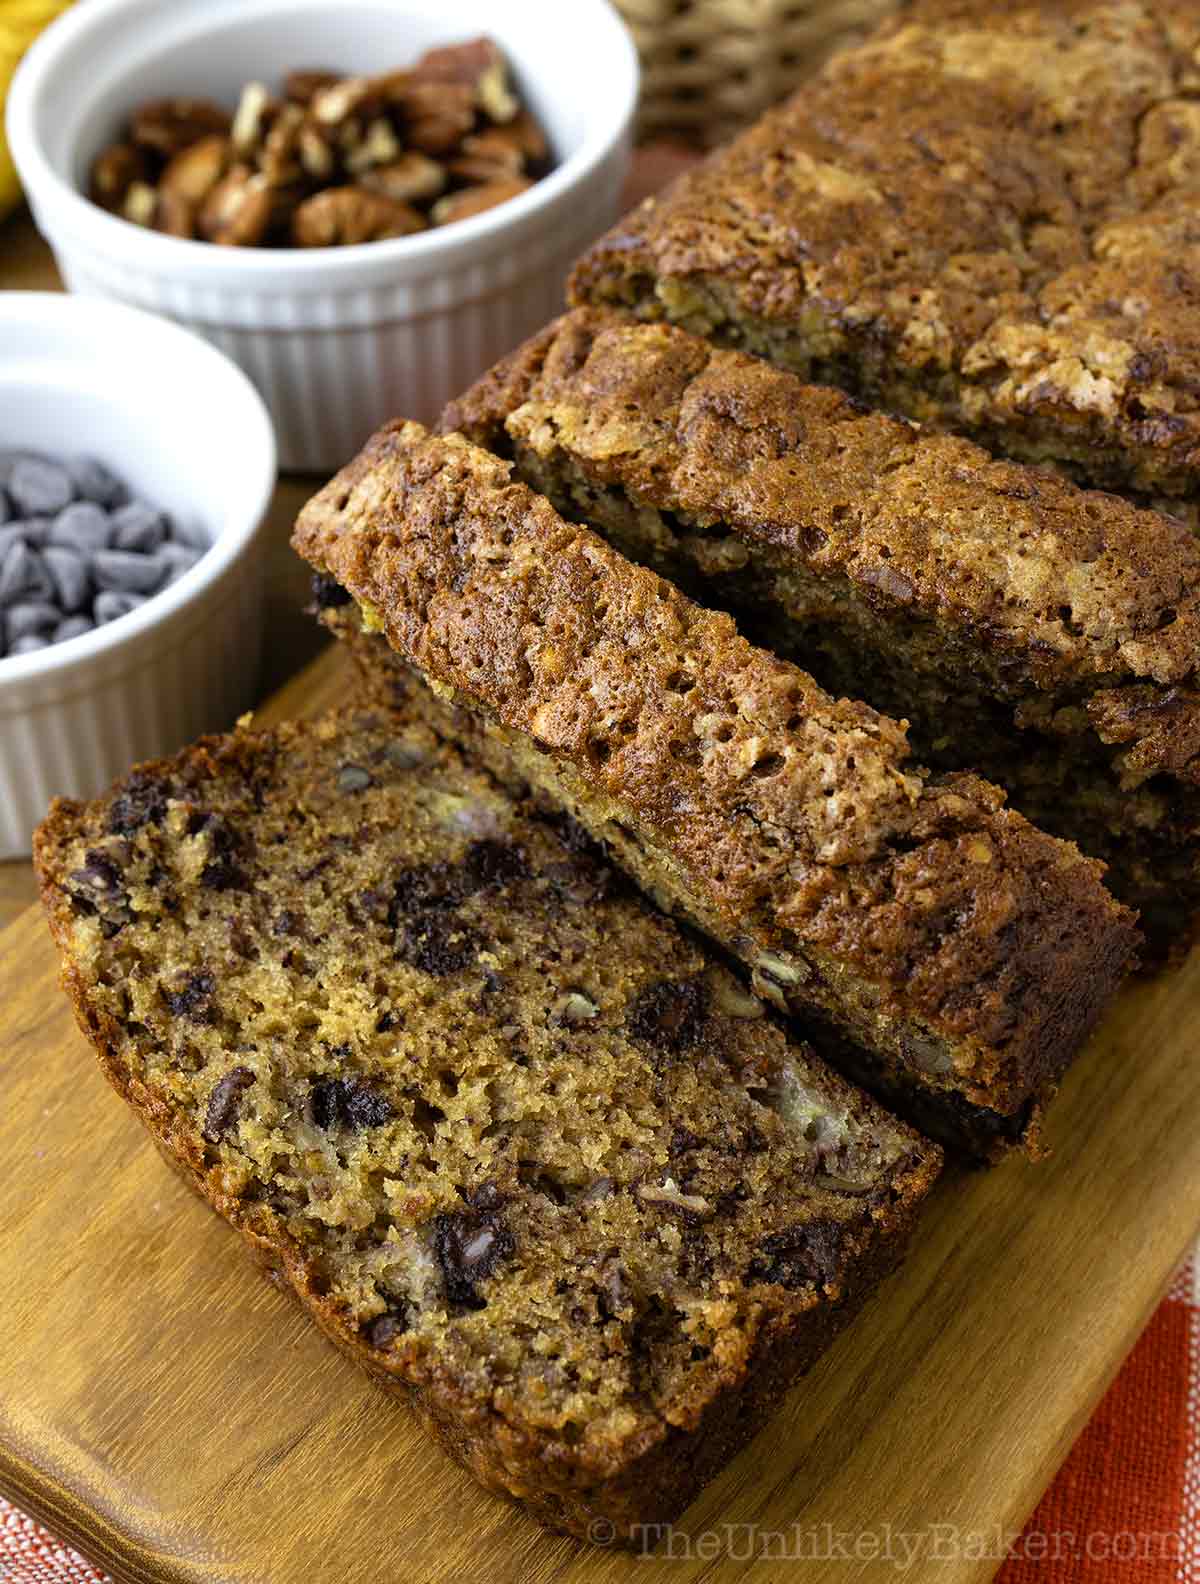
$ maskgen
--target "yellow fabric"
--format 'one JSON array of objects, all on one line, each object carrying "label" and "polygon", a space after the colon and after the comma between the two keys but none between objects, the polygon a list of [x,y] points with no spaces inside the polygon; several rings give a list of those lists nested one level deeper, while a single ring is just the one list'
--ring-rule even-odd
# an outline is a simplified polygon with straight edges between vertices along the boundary
[{"label": "yellow fabric", "polygon": [[[0,111],[2,111],[12,76],[21,57],[31,42],[43,28],[70,4],[72,0],[0,0]],[[20,198],[20,189],[0,120],[0,218],[15,207]]]}]

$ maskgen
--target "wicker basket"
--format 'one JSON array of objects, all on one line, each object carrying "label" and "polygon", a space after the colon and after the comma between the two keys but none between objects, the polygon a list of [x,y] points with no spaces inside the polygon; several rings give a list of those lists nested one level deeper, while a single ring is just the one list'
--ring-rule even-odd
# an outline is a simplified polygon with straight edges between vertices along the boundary
[{"label": "wicker basket", "polygon": [[640,127],[642,137],[674,134],[708,146],[721,141],[757,117],[768,106],[778,101],[835,49],[862,37],[879,19],[896,9],[899,0],[616,0],[637,42],[644,69]]}]

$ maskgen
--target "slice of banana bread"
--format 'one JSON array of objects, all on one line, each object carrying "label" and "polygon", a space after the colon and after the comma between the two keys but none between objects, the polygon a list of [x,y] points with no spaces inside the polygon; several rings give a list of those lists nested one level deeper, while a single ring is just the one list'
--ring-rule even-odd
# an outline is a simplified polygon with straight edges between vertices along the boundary
[{"label": "slice of banana bread", "polygon": [[683,331],[605,310],[579,309],[537,335],[447,410],[443,425],[514,459],[519,474],[565,514],[596,527],[624,552],[679,582],[693,597],[733,612],[750,636],[810,669],[822,685],[908,719],[915,753],[939,769],[967,764],[1004,786],[1021,813],[1107,863],[1109,888],[1137,910],[1155,956],[1186,947],[1200,911],[1200,542],[1179,522],[1031,468],[996,461],[965,440],[925,434],[747,355],[718,348]]},{"label": "slice of banana bread", "polygon": [[1195,220],[1200,184],[1200,10],[1187,0],[917,0],[723,151],[623,220],[585,255],[572,276],[572,300],[625,304],[642,316],[668,319],[925,422],[966,432],[1011,456],[1060,461],[1090,483],[1193,498],[1200,483],[1200,256]]},{"label": "slice of banana bread", "polygon": [[324,1330],[387,1385],[409,1388],[423,1420],[487,1487],[522,1500],[542,1521],[585,1537],[594,1521],[621,1537],[674,1516],[745,1440],[898,1259],[919,1205],[938,1172],[939,1152],[826,1069],[705,949],[635,894],[570,821],[513,797],[414,716],[350,715],[203,742],[170,761],[145,766],[94,804],[56,803],[35,842],[44,900],[63,958],[65,986],[108,1077],[192,1183],[288,1281]]},{"label": "slice of banana bread", "polygon": [[969,775],[933,778],[909,760],[903,727],[863,705],[829,697],[803,671],[746,643],[727,616],[705,610],[511,479],[509,465],[456,436],[433,438],[416,424],[389,425],[301,513],[293,542],[324,578],[318,599],[350,629],[365,623],[438,688],[479,712],[483,725],[471,742],[496,770],[540,785],[590,828],[656,900],[704,929],[753,969],[755,985],[783,1007],[818,1020],[866,1051],[859,1071],[921,1126],[978,1154],[993,1155],[1031,1133],[1038,1111],[1120,980],[1137,940],[1133,917],[1104,891],[1100,865],[1005,809],[998,789]]}]

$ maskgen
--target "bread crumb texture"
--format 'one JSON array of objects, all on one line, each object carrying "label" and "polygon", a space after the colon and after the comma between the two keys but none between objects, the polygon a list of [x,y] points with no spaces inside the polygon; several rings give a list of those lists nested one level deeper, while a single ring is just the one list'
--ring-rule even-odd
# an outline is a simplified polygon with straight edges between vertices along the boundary
[{"label": "bread crumb texture", "polygon": [[70,992],[111,1079],[206,1194],[287,1274],[327,1330],[381,1375],[410,1384],[450,1445],[489,1483],[518,1496],[542,1489],[540,1515],[569,1527],[582,1511],[651,1512],[691,1489],[686,1469],[623,1508],[604,1492],[669,1441],[692,1432],[762,1361],[788,1360],[803,1338],[831,1335],[835,1314],[896,1259],[913,1208],[936,1173],[938,1152],[823,1067],[710,954],[638,897],[573,823],[509,796],[416,718],[363,714],[210,740],[172,761],[146,767],[94,805],[58,803],[38,837],[38,865]]}]

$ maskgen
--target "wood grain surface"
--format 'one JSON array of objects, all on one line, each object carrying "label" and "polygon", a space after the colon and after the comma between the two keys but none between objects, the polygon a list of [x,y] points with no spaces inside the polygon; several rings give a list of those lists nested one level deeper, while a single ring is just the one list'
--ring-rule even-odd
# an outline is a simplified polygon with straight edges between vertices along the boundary
[{"label": "wood grain surface", "polygon": [[[297,1309],[249,1265],[239,1241],[167,1171],[138,1125],[106,1087],[56,988],[56,961],[39,915],[30,911],[0,937],[0,1228],[0,1488],[123,1580],[203,1584],[596,1583],[629,1579],[850,1581],[901,1576],[969,1584],[989,1578],[1143,1325],[1200,1223],[1200,953],[1173,974],[1127,989],[1049,1115],[1050,1161],[949,1178],[935,1195],[910,1262],[650,1558],[617,1554],[553,1537],[481,1490],[425,1440],[408,1413],[326,1344]],[[340,654],[325,654],[262,713],[266,719],[315,711],[347,696]]]}]

